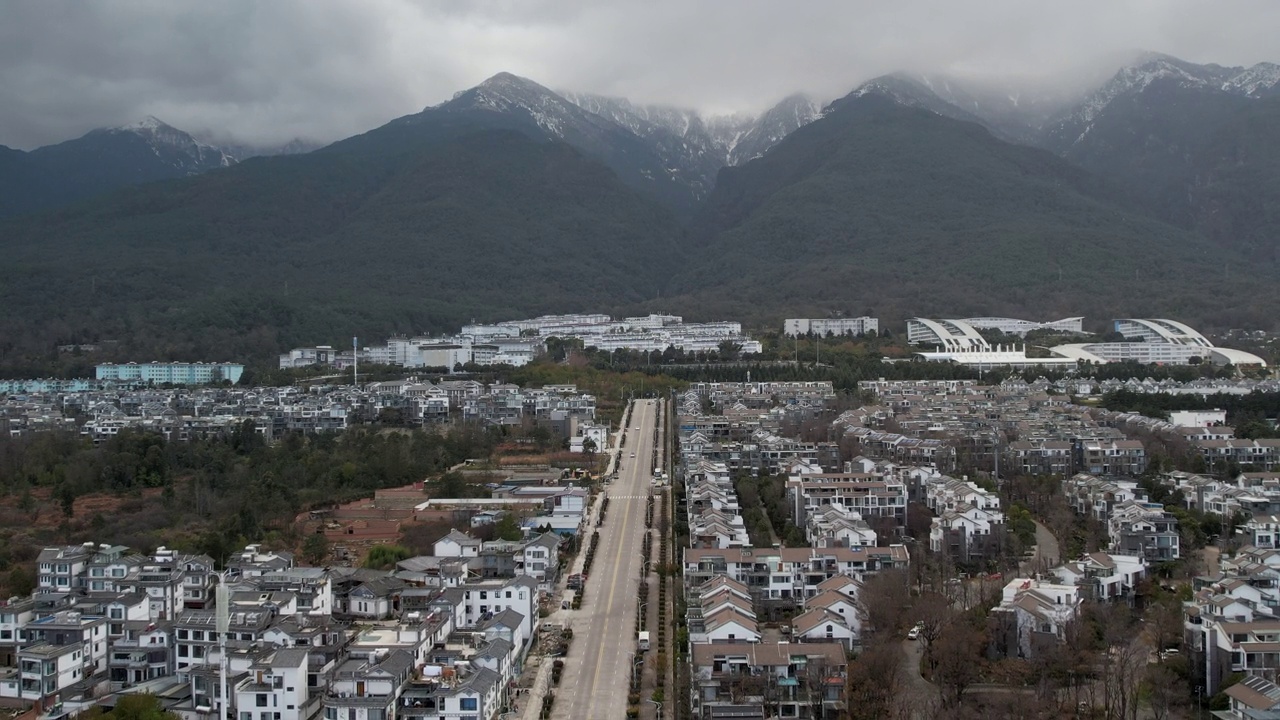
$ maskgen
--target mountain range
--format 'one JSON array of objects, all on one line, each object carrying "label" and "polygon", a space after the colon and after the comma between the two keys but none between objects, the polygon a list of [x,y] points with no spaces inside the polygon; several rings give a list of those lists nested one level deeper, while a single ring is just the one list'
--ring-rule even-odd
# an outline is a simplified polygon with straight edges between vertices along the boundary
[{"label": "mountain range", "polygon": [[135,352],[165,357],[268,356],[287,343],[330,341],[353,334],[447,330],[466,320],[568,310],[666,310],[773,322],[783,314],[873,310],[888,320],[916,314],[1166,314],[1214,326],[1273,325],[1280,303],[1267,291],[1280,260],[1280,67],[1226,68],[1149,53],[1085,93],[901,73],[872,79],[830,104],[795,94],[762,114],[707,117],[693,111],[551,89],[505,72],[442,103],[317,150],[298,142],[285,149],[215,147],[153,119],[25,153],[0,147],[0,246],[9,261],[0,268],[0,301],[13,310],[0,320],[0,366],[29,364],[54,344],[116,338]]}]

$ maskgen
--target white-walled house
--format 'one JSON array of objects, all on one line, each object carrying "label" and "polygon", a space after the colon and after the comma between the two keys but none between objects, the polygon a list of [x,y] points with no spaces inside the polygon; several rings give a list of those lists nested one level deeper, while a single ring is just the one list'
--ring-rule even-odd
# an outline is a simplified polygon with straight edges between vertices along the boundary
[{"label": "white-walled house", "polygon": [[433,544],[433,555],[440,557],[479,557],[482,545],[482,541],[458,530],[454,529]]},{"label": "white-walled house", "polygon": [[863,612],[854,598],[835,590],[828,590],[805,600],[804,606],[807,610],[820,609],[833,613],[842,619],[847,627],[852,631],[855,640],[861,636],[864,623]]},{"label": "white-walled house", "polygon": [[794,618],[791,622],[792,631],[791,636],[793,640],[808,642],[838,642],[851,652],[859,644],[859,630],[850,625],[845,617],[827,608],[814,606]]},{"label": "white-walled house", "polygon": [[558,574],[559,562],[558,552],[561,538],[556,534],[548,532],[543,534],[521,546],[516,555],[516,574],[529,577],[536,581],[541,589],[545,589],[550,581],[554,581]]},{"label": "white-walled house", "polygon": [[1054,645],[1064,640],[1067,625],[1078,617],[1081,604],[1079,590],[1075,585],[1053,584],[1029,578],[1015,578],[1004,587],[1000,605],[992,609],[990,617],[991,652],[996,656],[1026,658],[1038,657],[1045,645]]},{"label": "white-walled house", "polygon": [[235,685],[234,692],[238,720],[307,720],[318,708],[318,697],[312,697],[307,678],[309,651],[305,648],[280,648],[250,666],[247,677]]},{"label": "white-walled house", "polygon": [[[18,650],[17,696],[11,696],[22,700],[39,702],[45,705],[55,701],[61,692],[93,675],[92,663],[88,662],[82,645],[78,643],[59,645],[42,643]],[[0,686],[0,689],[8,690],[8,686]]]},{"label": "white-walled house", "polygon": [[1066,563],[1050,570],[1049,574],[1056,577],[1064,584],[1082,587],[1086,595],[1098,600],[1111,600],[1130,596],[1147,573],[1147,563],[1139,556],[1096,552],[1086,554],[1077,561]]},{"label": "white-walled house", "polygon": [[324,720],[394,720],[397,701],[411,676],[414,666],[414,658],[404,651],[394,650],[384,656],[380,655],[365,658],[351,657],[335,669],[329,688],[322,701]]}]

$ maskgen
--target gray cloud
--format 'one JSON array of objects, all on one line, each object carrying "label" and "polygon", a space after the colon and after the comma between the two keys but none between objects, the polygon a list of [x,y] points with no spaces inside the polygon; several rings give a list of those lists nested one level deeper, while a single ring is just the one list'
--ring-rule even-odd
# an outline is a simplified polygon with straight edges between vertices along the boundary
[{"label": "gray cloud", "polygon": [[1266,0],[1214,3],[1191,0],[1115,0],[1073,3],[1042,3],[1013,0],[923,2],[647,0],[479,0],[270,0],[117,0],[92,4],[64,0],[15,0],[4,5],[0,35],[0,143],[25,149],[78,136],[91,128],[127,123],[150,113],[188,131],[249,143],[281,142],[298,137],[328,142],[437,103],[503,69],[554,87],[629,97],[635,101],[674,104],[712,112],[757,111],[794,91],[835,98],[866,78],[900,69],[994,76],[1051,77],[1093,69],[1136,49],[1157,50],[1197,62],[1246,65],[1279,58],[1273,29],[1280,26],[1280,4]]}]

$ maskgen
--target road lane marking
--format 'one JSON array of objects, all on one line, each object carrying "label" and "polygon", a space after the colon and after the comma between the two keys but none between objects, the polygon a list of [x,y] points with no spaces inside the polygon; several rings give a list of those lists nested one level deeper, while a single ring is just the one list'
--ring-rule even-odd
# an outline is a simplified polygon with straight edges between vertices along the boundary
[{"label": "road lane marking", "polygon": [[[621,537],[615,536],[618,546],[615,556],[614,568],[608,600],[606,607],[611,610],[614,603],[617,587],[617,580],[622,554],[626,546]],[[595,711],[595,703],[594,698],[599,682],[599,676],[603,663],[598,661],[591,681],[591,702],[588,706],[589,711]],[[627,503],[621,527],[625,534],[632,512],[632,503]],[[633,466],[631,479],[633,486],[640,477]],[[595,717],[589,712],[588,717]],[[642,432],[644,426],[642,421]],[[615,668],[617,662],[615,658]]]}]

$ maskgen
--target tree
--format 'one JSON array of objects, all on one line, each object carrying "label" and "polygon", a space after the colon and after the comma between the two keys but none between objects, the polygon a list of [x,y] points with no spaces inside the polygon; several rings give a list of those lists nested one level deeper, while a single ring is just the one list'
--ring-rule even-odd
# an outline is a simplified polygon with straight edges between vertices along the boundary
[{"label": "tree", "polygon": [[400,561],[412,556],[410,549],[397,545],[382,544],[373,546],[366,557],[363,566],[370,569],[385,570],[392,568]]},{"label": "tree", "polygon": [[1186,701],[1187,687],[1178,674],[1168,666],[1162,663],[1147,666],[1143,681],[1143,693],[1146,703],[1150,709],[1154,720],[1164,720],[1170,717],[1172,712]]},{"label": "tree", "polygon": [[948,598],[933,592],[926,592],[917,599],[912,610],[912,614],[918,622],[920,630],[919,639],[924,644],[926,661],[932,670],[936,670],[938,660],[935,654],[935,644],[955,619],[957,614]]},{"label": "tree", "polygon": [[967,623],[956,622],[947,627],[935,644],[934,656],[935,668],[934,679],[942,691],[943,705],[950,708],[959,708],[965,690],[979,678],[979,663],[982,646],[982,634]]},{"label": "tree", "polygon": [[900,695],[902,681],[901,674],[904,660],[902,646],[900,642],[886,642],[869,647],[854,660],[849,663],[847,692],[850,717],[854,720],[877,720],[891,716],[893,704]]},{"label": "tree", "polygon": [[36,579],[34,573],[29,569],[23,566],[18,565],[13,567],[9,572],[8,577],[8,589],[10,594],[20,596],[28,596],[34,591],[36,584]]},{"label": "tree", "polygon": [[511,542],[520,541],[523,537],[523,531],[516,519],[510,512],[502,514],[504,515],[494,523],[494,534],[497,539]]},{"label": "tree", "polygon": [[866,579],[858,598],[861,610],[870,629],[866,635],[869,642],[877,644],[896,640],[905,615],[904,611],[910,601],[906,572],[901,570],[888,570],[876,574]]},{"label": "tree", "polygon": [[85,711],[77,714],[77,718],[100,720],[180,720],[179,716],[173,712],[164,710],[158,698],[150,694],[128,694],[119,696],[115,706],[110,712],[104,712],[102,707],[96,705]]},{"label": "tree", "polygon": [[309,535],[303,543],[302,550],[303,559],[311,565],[319,565],[325,561],[329,555],[329,548],[330,544],[324,533],[318,532]]}]

